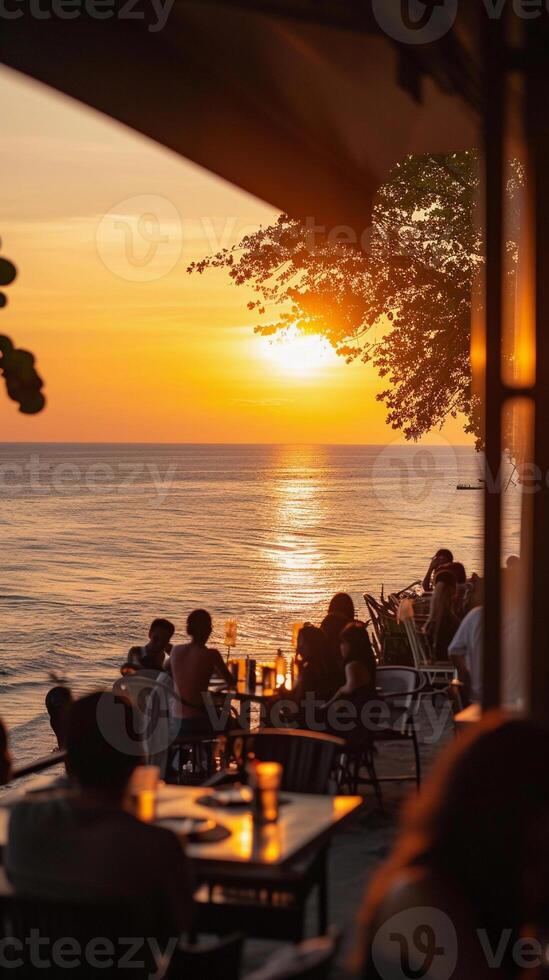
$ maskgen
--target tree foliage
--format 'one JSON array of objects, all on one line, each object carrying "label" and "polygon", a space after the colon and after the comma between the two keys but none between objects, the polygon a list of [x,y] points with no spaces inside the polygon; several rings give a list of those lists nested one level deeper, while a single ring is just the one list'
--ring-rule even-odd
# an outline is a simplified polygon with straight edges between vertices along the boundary
[{"label": "tree foliage", "polygon": [[473,219],[474,200],[478,188],[477,155],[474,150],[450,155],[410,156],[396,166],[377,194],[367,248],[357,248],[349,229],[336,229],[321,236],[304,223],[282,214],[276,223],[245,237],[238,245],[191,264],[187,271],[201,273],[210,268],[226,268],[234,284],[251,286],[257,297],[247,304],[261,317],[255,329],[262,335],[276,334],[295,324],[303,332],[324,335],[344,359],[371,362],[387,386],[377,397],[386,404],[388,423],[413,441],[461,412],[465,418],[465,431],[480,439],[479,407],[472,392],[470,369],[470,319],[473,278],[482,260],[482,242]]},{"label": "tree foliage", "polygon": [[[25,414],[35,414],[41,411],[45,404],[45,399],[42,391],[43,381],[36,371],[34,356],[28,351],[15,348],[10,338],[4,335],[0,335],[0,371],[5,380],[8,396],[19,404],[19,411]],[[0,286],[10,285],[16,277],[16,267],[7,259],[0,256]],[[7,301],[5,293],[0,292],[0,307],[4,307]]]}]

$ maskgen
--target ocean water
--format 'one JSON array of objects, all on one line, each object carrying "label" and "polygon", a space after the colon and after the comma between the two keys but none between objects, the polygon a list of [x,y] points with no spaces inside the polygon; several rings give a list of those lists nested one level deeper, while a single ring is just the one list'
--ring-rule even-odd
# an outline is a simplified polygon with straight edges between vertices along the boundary
[{"label": "ocean water", "polygon": [[[0,559],[0,714],[9,727],[12,749],[18,763],[43,755],[54,746],[43,705],[53,674],[65,677],[79,693],[113,681],[130,645],[145,641],[151,618],[168,616],[176,625],[176,640],[183,639],[186,614],[197,606],[209,608],[215,620],[214,641],[222,645],[224,620],[233,615],[238,621],[237,653],[268,658],[280,646],[288,652],[294,621],[320,621],[335,590],[351,592],[359,615],[364,612],[363,593],[400,588],[423,576],[431,554],[440,546],[448,546],[468,570],[481,572],[482,492],[456,490],[457,482],[478,483],[481,459],[470,448],[393,446],[0,444],[0,521],[2,548]],[[511,486],[507,494],[507,550],[518,550],[519,492]]]}]

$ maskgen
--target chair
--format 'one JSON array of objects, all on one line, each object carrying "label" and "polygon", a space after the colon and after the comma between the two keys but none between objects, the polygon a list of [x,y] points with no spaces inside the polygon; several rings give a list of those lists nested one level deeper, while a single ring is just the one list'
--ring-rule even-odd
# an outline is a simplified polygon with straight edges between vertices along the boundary
[{"label": "chair", "polygon": [[260,761],[279,761],[283,767],[281,789],[290,792],[325,794],[329,791],[329,784],[336,752],[344,747],[344,740],[332,735],[305,730],[265,728],[245,738],[245,748],[246,754],[252,753]]},{"label": "chair", "polygon": [[[373,786],[380,807],[383,811],[382,783],[414,780],[419,789],[421,778],[421,762],[414,721],[414,717],[419,697],[425,686],[425,679],[415,668],[384,666],[377,668],[376,677],[381,699],[390,709],[390,717],[377,724],[372,720],[369,725],[354,733],[340,760],[338,776],[338,786],[347,788],[352,795],[358,794],[360,785],[364,784]],[[410,741],[413,747],[415,763],[415,775],[378,776],[376,766],[376,742]]]},{"label": "chair", "polygon": [[66,972],[76,980],[114,980],[124,973],[133,980],[144,980],[157,972],[159,965],[158,950],[169,948],[169,938],[164,909],[149,900],[77,904],[73,901],[53,901],[12,895],[3,897],[0,904],[1,936],[6,941],[2,977],[20,977],[27,980],[44,976],[45,969],[62,976]]},{"label": "chair", "polygon": [[378,668],[376,678],[383,700],[391,709],[390,724],[373,732],[374,743],[404,741],[411,742],[414,751],[415,769],[415,776],[404,775],[376,777],[379,782],[407,781],[414,780],[418,789],[421,783],[421,760],[415,722],[415,717],[420,696],[425,686],[425,679],[420,671],[407,667],[385,667]]},{"label": "chair", "polygon": [[227,980],[238,980],[240,974],[244,936],[242,931],[223,938],[213,944],[179,944],[174,953],[164,980],[206,980],[217,977]]},{"label": "chair", "polygon": [[410,607],[405,607],[402,603],[399,612],[400,623],[403,623],[413,659],[414,668],[424,674],[431,688],[437,689],[446,688],[455,676],[455,669],[450,662],[440,662],[430,663],[426,653],[424,635],[417,631],[413,610],[410,602]]}]

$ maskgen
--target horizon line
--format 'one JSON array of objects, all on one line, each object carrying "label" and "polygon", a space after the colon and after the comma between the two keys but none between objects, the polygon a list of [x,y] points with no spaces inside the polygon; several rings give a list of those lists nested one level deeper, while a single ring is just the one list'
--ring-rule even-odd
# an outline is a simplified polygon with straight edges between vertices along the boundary
[{"label": "horizon line", "polygon": [[[70,445],[125,446],[210,446],[214,447],[225,446],[314,446],[362,448],[369,447],[385,447],[393,444],[410,449],[418,447],[422,443],[410,441],[399,443],[395,441],[383,442],[345,442],[291,441],[235,441],[183,441],[179,442],[123,440],[0,440],[0,446],[7,446],[42,445],[47,446]],[[446,440],[444,442],[424,444],[435,448],[475,448],[473,443],[451,443]]]}]

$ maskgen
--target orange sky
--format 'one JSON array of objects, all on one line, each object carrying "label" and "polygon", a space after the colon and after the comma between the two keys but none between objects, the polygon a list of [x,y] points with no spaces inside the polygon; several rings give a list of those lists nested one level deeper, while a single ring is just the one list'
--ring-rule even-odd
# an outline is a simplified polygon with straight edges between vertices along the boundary
[{"label": "orange sky", "polygon": [[[47,380],[48,406],[40,416],[23,417],[6,397],[0,396],[1,440],[384,443],[396,437],[384,423],[384,408],[374,398],[381,385],[372,370],[360,364],[349,366],[313,341],[274,348],[253,334],[254,316],[246,308],[247,292],[232,285],[224,271],[189,277],[185,270],[188,262],[239,240],[245,232],[276,217],[275,209],[114,122],[6,69],[0,69],[3,145],[0,166],[2,181],[2,253],[16,263],[20,276],[8,290],[9,304],[1,313],[1,330],[36,353],[39,371]],[[446,425],[442,436],[452,442],[467,442],[459,423]]]}]

